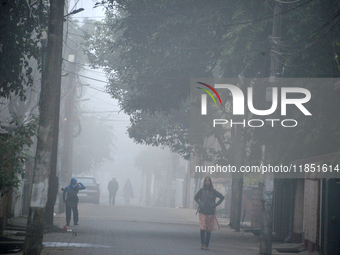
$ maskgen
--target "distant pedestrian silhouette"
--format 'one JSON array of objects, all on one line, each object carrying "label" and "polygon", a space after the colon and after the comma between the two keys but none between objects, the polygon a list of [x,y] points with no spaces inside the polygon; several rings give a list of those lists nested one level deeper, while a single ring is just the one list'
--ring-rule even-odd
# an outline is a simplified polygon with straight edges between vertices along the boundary
[{"label": "distant pedestrian silhouette", "polygon": [[128,178],[125,184],[124,183],[123,195],[124,193],[125,203],[127,205],[129,205],[130,201],[130,198],[134,199],[133,189],[132,185],[129,178]]},{"label": "distant pedestrian silhouette", "polygon": [[111,181],[110,181],[108,185],[109,197],[109,204],[115,205],[113,204],[115,204],[115,200],[116,194],[118,190],[119,186],[118,182],[117,182],[115,177],[113,177]]}]

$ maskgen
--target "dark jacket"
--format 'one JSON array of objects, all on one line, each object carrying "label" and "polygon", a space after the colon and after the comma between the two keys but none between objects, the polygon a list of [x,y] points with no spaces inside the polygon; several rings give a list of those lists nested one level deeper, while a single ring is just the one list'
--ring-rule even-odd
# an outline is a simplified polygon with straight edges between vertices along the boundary
[{"label": "dark jacket", "polygon": [[66,201],[78,202],[78,197],[77,195],[80,189],[81,190],[86,189],[86,188],[82,183],[78,183],[78,185],[76,184],[71,184],[66,187],[63,192],[63,200],[66,204],[68,202]]},{"label": "dark jacket", "polygon": [[[215,189],[211,189],[201,188],[197,193],[194,198],[194,199],[199,205],[198,212],[204,214],[215,214],[215,208],[219,205],[221,204],[224,199],[224,196],[216,190]],[[215,204],[216,197],[218,197],[219,201]],[[206,191],[208,190],[209,192]]]},{"label": "dark jacket", "polygon": [[116,193],[119,187],[119,185],[117,181],[115,180],[111,180],[108,184],[108,189],[110,193],[113,192],[111,193]]}]

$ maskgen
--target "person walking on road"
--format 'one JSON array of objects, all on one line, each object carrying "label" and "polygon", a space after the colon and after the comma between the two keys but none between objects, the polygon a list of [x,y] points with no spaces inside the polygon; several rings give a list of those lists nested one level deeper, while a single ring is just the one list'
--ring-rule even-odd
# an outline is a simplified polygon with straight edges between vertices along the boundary
[{"label": "person walking on road", "polygon": [[78,207],[77,209],[79,199],[77,195],[80,189],[81,190],[86,189],[86,187],[81,183],[76,180],[78,179],[72,178],[69,185],[64,189],[63,194],[63,200],[66,205],[66,226],[69,226],[71,218],[71,210],[73,211],[73,215],[74,225],[78,225]]},{"label": "person walking on road", "polygon": [[[197,193],[193,199],[199,204],[198,210],[199,214],[200,234],[201,240],[201,249],[209,250],[209,244],[212,230],[219,230],[220,228],[217,220],[215,215],[216,211],[216,207],[221,204],[224,199],[223,195],[213,188],[213,185],[210,177],[205,177],[203,187]],[[215,201],[217,197],[220,198],[218,202]]]},{"label": "person walking on road", "polygon": [[128,178],[125,184],[124,185],[123,194],[124,192],[125,204],[128,205],[129,205],[130,201],[130,198],[134,199],[133,189],[132,185],[129,178]]},{"label": "person walking on road", "polygon": [[116,194],[118,190],[119,186],[118,182],[117,182],[115,177],[113,177],[111,181],[110,181],[108,185],[109,197],[109,203],[110,205],[114,205],[115,204],[115,200]]}]

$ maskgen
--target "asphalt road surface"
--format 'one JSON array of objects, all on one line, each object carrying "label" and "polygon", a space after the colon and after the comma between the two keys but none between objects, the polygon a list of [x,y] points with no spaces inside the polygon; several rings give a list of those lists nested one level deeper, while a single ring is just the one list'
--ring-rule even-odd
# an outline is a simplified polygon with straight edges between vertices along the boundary
[{"label": "asphalt road surface", "polygon": [[[201,250],[200,245],[198,218],[195,214],[195,210],[185,209],[159,208],[131,206],[114,206],[102,204],[98,205],[90,204],[79,204],[79,226],[73,226],[72,222],[67,232],[54,233],[54,232],[45,234],[44,239],[44,248],[42,254],[96,254],[139,255],[184,254],[188,255],[201,254],[245,255],[254,254],[258,254],[258,238],[250,233],[239,233],[235,232],[226,226],[222,226],[220,231],[213,232],[212,234],[209,251]],[[65,223],[65,213],[58,215],[55,219],[55,224],[62,227]]]}]

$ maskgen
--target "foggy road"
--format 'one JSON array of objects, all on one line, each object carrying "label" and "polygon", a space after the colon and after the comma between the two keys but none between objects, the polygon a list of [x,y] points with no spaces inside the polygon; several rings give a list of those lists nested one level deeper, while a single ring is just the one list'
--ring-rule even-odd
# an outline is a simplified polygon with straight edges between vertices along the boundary
[{"label": "foggy road", "polygon": [[[73,226],[72,221],[70,227],[77,235],[72,235],[73,232],[44,234],[44,248],[42,254],[115,254],[119,255],[154,254],[207,254],[221,254],[228,255],[257,254],[258,250],[257,246],[258,242],[258,238],[251,234],[247,233],[236,233],[226,226],[222,227],[220,231],[213,232],[210,245],[210,251],[200,250],[199,227],[195,210],[189,209],[156,208],[150,207],[122,206],[99,205],[89,204],[79,204],[80,226]],[[64,225],[65,217],[64,213],[55,218],[55,225]]]}]

